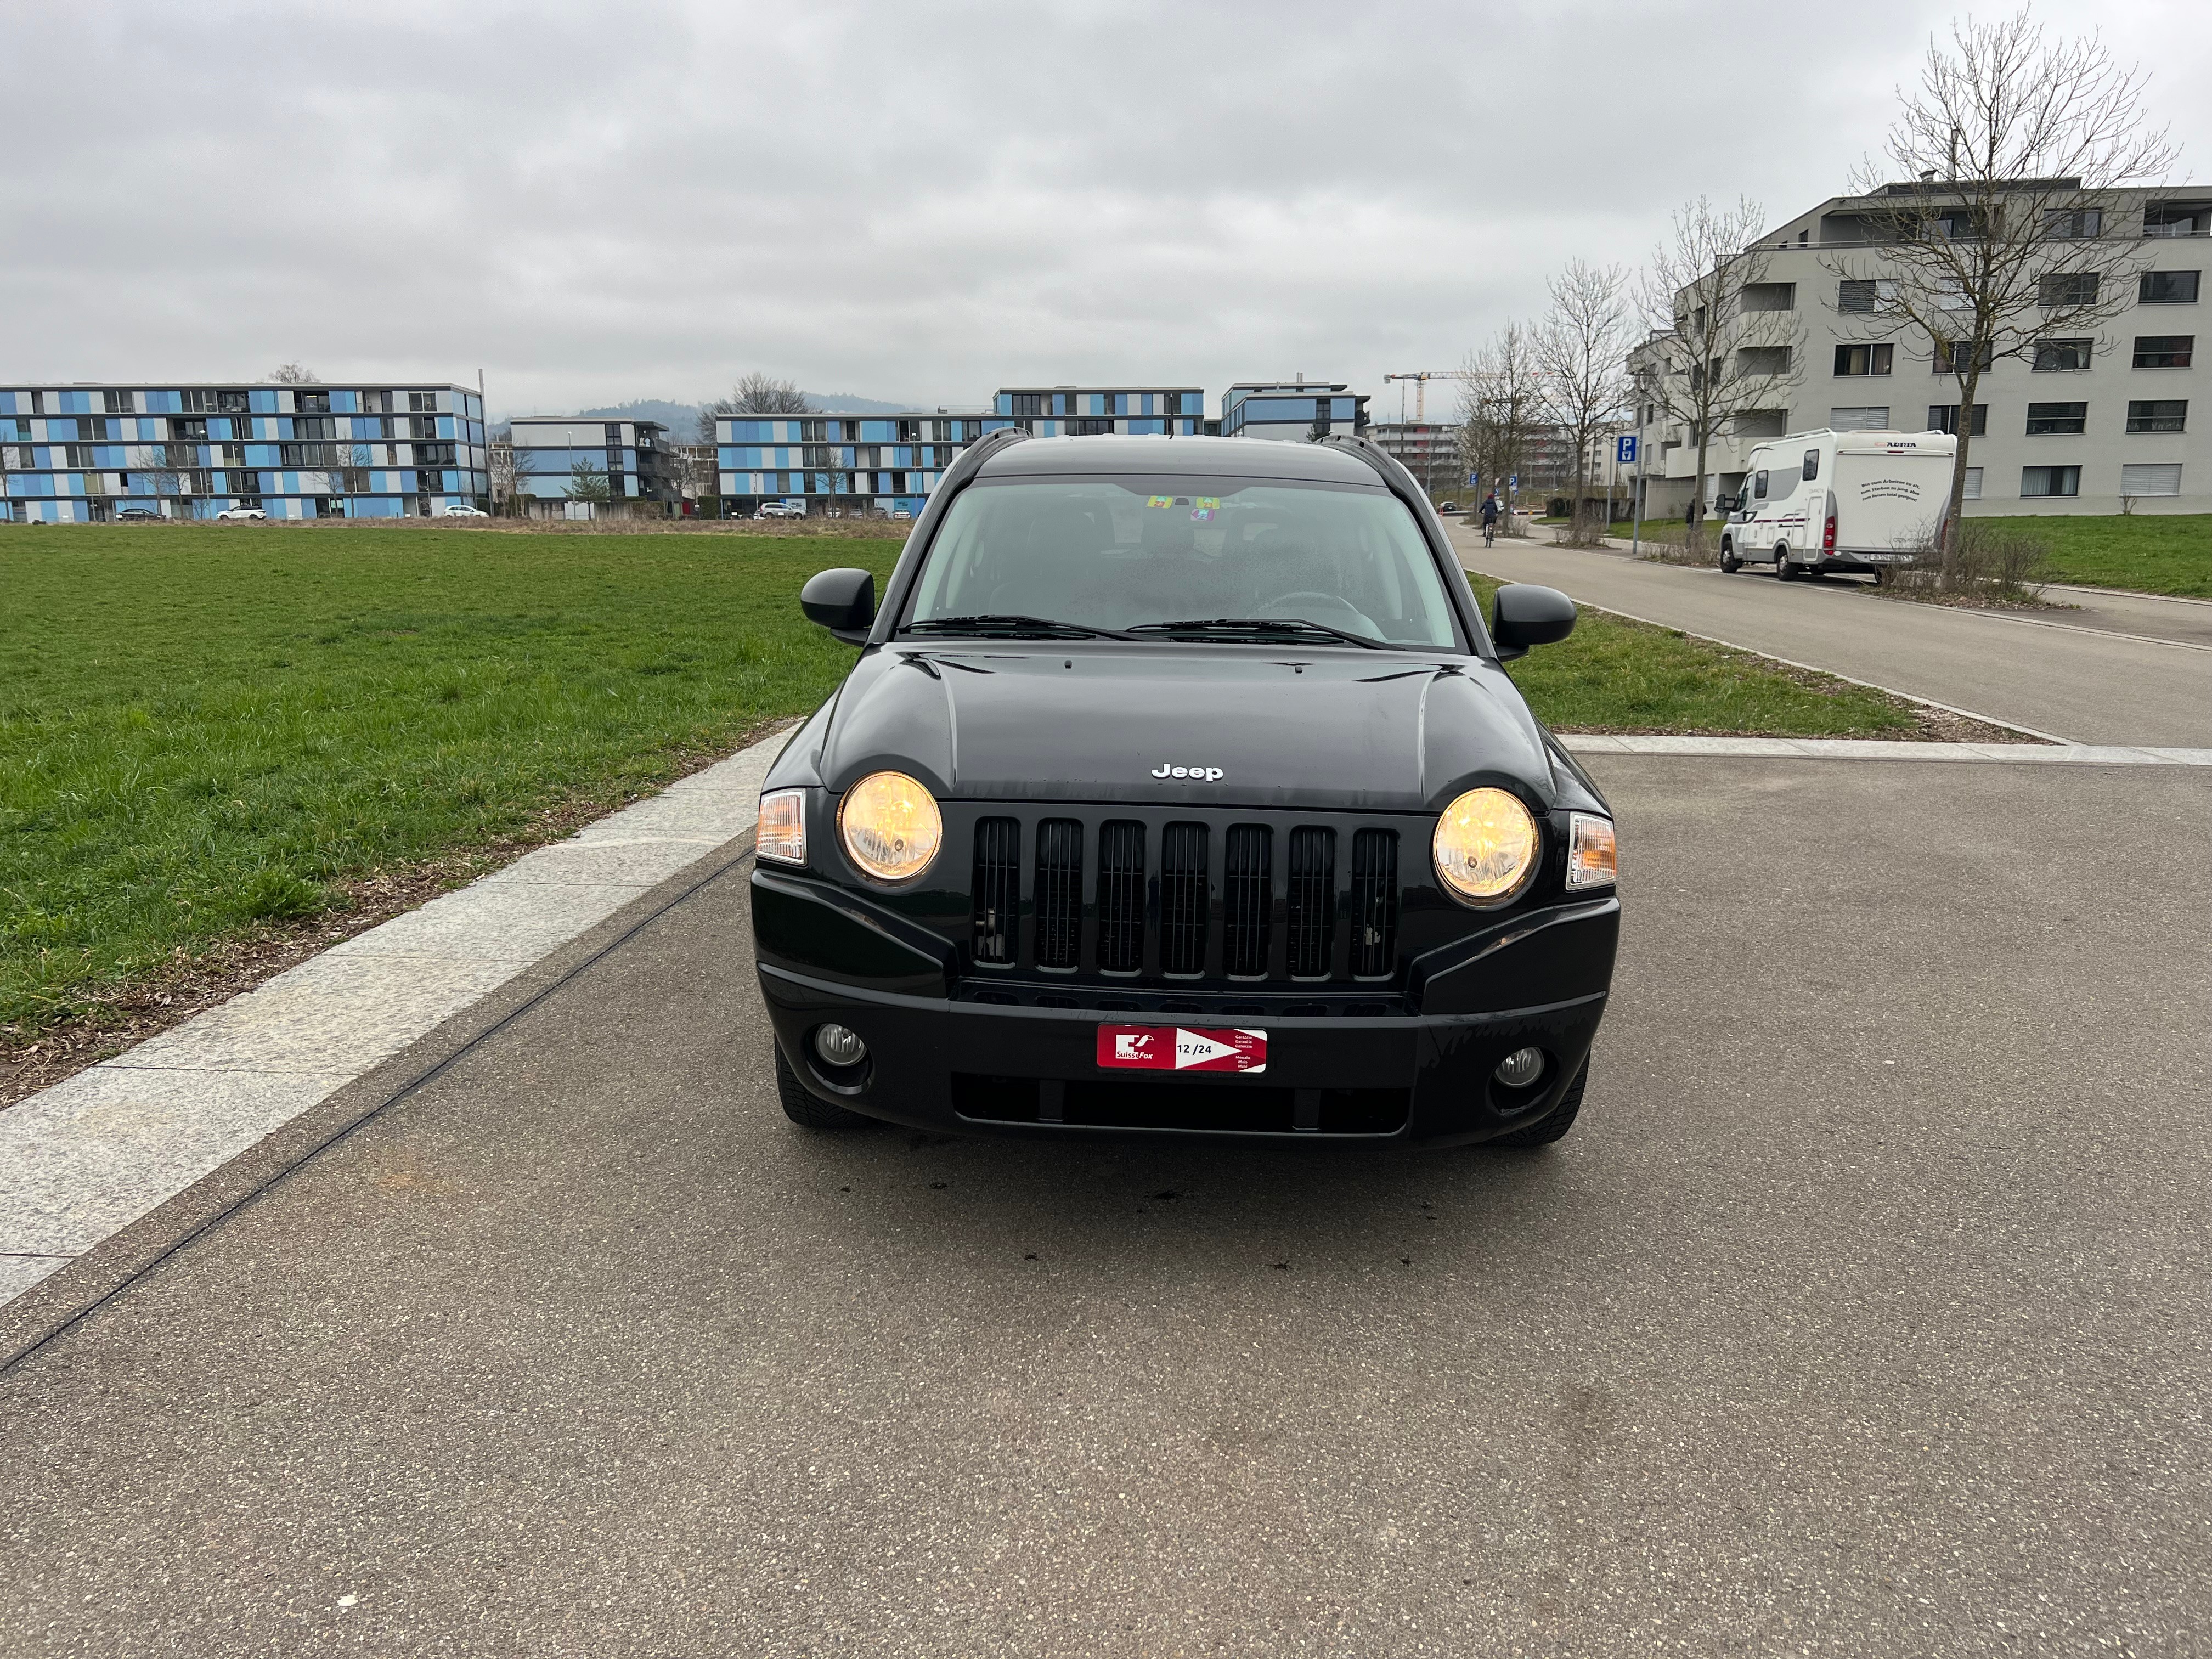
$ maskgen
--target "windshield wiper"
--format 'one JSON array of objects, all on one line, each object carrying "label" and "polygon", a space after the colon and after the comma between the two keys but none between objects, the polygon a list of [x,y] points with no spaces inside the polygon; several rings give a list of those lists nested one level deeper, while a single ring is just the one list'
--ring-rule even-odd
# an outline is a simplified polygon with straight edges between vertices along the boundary
[{"label": "windshield wiper", "polygon": [[1012,637],[1094,638],[1127,639],[1131,635],[1113,630],[1018,614],[984,614],[972,616],[934,618],[909,623],[901,631],[907,634],[937,633]]},{"label": "windshield wiper", "polygon": [[1247,618],[1219,617],[1209,619],[1190,619],[1140,625],[1130,630],[1133,635],[1265,635],[1291,633],[1322,636],[1371,649],[1404,649],[1400,646],[1302,618]]}]

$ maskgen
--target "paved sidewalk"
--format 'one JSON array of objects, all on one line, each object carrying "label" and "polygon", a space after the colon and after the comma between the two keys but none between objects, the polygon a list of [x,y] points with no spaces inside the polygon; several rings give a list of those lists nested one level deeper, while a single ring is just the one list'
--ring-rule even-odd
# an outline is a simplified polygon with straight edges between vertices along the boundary
[{"label": "paved sidewalk", "polygon": [[[1616,552],[1503,541],[1485,550],[1479,535],[1454,525],[1451,531],[1463,564],[1500,579],[1545,583],[1589,604],[1876,684],[2078,744],[2212,748],[2212,652],[2092,629],[2028,625],[1981,613],[1883,600],[1810,582],[1782,583],[1749,568],[1737,575],[1629,559]],[[2166,606],[2193,629],[2203,608],[2176,604]]]}]

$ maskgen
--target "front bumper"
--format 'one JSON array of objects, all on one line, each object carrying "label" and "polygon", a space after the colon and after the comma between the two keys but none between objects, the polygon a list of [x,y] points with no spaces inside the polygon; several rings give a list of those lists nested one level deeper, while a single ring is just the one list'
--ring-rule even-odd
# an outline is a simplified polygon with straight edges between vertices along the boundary
[{"label": "front bumper", "polygon": [[[1177,987],[1054,987],[1054,1006],[995,993],[980,1001],[954,959],[933,963],[845,896],[765,874],[753,884],[761,988],[779,1043],[804,1085],[826,1101],[886,1121],[944,1132],[1036,1136],[1139,1132],[1447,1146],[1478,1142],[1534,1124],[1557,1107],[1586,1060],[1607,1001],[1620,907],[1610,896],[1501,924],[1410,973],[1395,994],[1315,1013],[1315,1001],[1255,996],[1226,1006],[1220,996],[1176,996]],[[1269,1048],[1264,1073],[1197,1075],[1103,1070],[1097,1064],[1097,1027],[1106,1024],[1264,1029]],[[848,1073],[825,1067],[811,1044],[815,1029],[831,1021],[853,1030],[867,1043],[868,1060]],[[1504,1090],[1492,1075],[1505,1055],[1531,1045],[1547,1055],[1544,1073],[1525,1091]]]}]

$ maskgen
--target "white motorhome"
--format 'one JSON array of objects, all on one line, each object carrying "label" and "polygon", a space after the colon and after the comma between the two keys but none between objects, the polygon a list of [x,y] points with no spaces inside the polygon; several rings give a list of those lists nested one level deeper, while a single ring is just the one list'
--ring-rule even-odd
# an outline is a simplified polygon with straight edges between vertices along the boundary
[{"label": "white motorhome", "polygon": [[1832,570],[1872,571],[1881,580],[1889,566],[1910,558],[1913,547],[1936,536],[1947,507],[1957,439],[1945,433],[1820,429],[1761,442],[1750,453],[1741,495],[1722,532],[1721,568],[1732,574],[1747,562],[1771,562],[1780,579]]}]

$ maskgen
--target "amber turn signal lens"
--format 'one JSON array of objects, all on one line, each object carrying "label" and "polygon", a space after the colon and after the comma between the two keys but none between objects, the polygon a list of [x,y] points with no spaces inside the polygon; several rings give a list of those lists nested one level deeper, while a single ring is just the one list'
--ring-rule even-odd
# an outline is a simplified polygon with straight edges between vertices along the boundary
[{"label": "amber turn signal lens", "polygon": [[756,844],[757,858],[803,866],[806,860],[804,790],[793,788],[772,792],[761,797]]},{"label": "amber turn signal lens", "polygon": [[1440,817],[1433,838],[1433,862],[1440,879],[1462,902],[1480,907],[1498,905],[1510,901],[1522,890],[1536,867],[1540,842],[1535,819],[1518,799],[1504,790],[1486,787],[1467,792],[1453,801]]},{"label": "amber turn signal lens", "polygon": [[1566,883],[1569,889],[1586,889],[1613,885],[1617,876],[1616,829],[1612,820],[1596,815],[1573,814]]},{"label": "amber turn signal lens", "polygon": [[888,770],[866,776],[846,792],[839,813],[840,832],[847,854],[865,873],[884,883],[902,883],[919,876],[934,859],[942,842],[941,814],[931,793],[913,777]]}]

